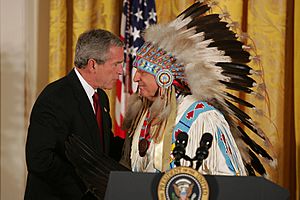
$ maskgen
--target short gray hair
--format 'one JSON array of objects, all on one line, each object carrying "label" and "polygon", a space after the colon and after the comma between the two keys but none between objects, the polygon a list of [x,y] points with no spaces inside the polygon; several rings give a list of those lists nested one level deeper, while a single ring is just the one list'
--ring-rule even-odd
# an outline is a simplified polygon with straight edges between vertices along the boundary
[{"label": "short gray hair", "polygon": [[107,56],[107,54],[111,46],[115,46],[120,47],[124,46],[124,44],[122,40],[118,37],[112,33],[108,31],[100,29],[93,29],[95,30],[90,30],[81,34],[78,39],[77,42],[75,52],[75,56],[74,63],[76,67],[81,68],[82,68],[87,65],[88,60],[90,59],[94,59],[98,64],[102,64],[106,62]]}]

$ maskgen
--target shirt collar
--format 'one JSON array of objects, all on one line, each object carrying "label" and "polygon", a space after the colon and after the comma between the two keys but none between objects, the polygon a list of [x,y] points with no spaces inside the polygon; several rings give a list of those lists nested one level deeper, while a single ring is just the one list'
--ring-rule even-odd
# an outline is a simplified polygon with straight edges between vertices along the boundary
[{"label": "shirt collar", "polygon": [[75,72],[81,83],[81,84],[83,87],[85,91],[88,96],[88,97],[92,97],[96,91],[93,87],[89,85],[81,75],[77,69],[76,68],[75,66],[74,70],[75,68]]}]

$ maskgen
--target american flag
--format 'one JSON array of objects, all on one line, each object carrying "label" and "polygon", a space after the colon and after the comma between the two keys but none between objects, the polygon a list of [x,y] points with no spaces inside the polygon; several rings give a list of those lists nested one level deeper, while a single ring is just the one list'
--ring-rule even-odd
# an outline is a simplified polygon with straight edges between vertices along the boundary
[{"label": "american flag", "polygon": [[121,24],[121,38],[125,41],[124,59],[124,75],[117,80],[116,93],[115,126],[115,130],[114,131],[115,135],[125,139],[126,134],[121,128],[126,109],[126,101],[128,96],[133,93],[136,89],[136,84],[133,83],[132,79],[134,72],[132,66],[132,62],[136,55],[138,49],[144,42],[142,37],[142,33],[148,26],[157,22],[156,10],[155,5],[155,0],[124,0],[123,4],[123,8]]}]

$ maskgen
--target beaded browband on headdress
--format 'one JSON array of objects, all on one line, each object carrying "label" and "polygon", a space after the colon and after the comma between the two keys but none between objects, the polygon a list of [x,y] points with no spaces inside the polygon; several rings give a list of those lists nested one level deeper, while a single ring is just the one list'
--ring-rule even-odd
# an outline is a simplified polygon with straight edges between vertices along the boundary
[{"label": "beaded browband on headdress", "polygon": [[159,86],[162,87],[166,88],[170,86],[173,82],[174,79],[184,76],[184,66],[180,64],[176,63],[176,59],[170,54],[164,50],[160,48],[157,48],[151,45],[151,43],[147,42],[138,50],[137,55],[133,65],[138,68],[148,72],[149,73],[154,75]]},{"label": "beaded browband on headdress", "polygon": [[276,164],[276,160],[271,157],[269,153],[253,140],[240,125],[241,124],[260,137],[267,145],[269,143],[268,139],[261,129],[253,122],[252,118],[236,105],[244,106],[257,111],[256,107],[252,104],[230,93],[230,90],[249,94],[253,94],[257,97],[263,97],[262,92],[256,92],[259,90],[264,89],[263,84],[257,84],[252,75],[259,75],[260,71],[253,70],[247,63],[256,58],[250,54],[251,48],[239,40],[238,36],[232,29],[232,23],[226,22],[224,18],[228,18],[228,14],[213,14],[209,13],[212,6],[217,5],[211,1],[198,1],[183,12],[173,21],[167,24],[159,24],[151,26],[146,30],[144,35],[145,43],[139,50],[134,61],[134,67],[154,75],[158,84],[162,88],[169,88],[177,80],[184,85],[184,88],[189,90],[198,100],[207,101],[219,109],[224,115],[230,126],[232,132],[236,139],[241,141],[236,142],[241,152],[248,174],[253,175],[257,172],[262,175],[266,175],[266,170],[262,163],[257,156],[258,155],[264,158],[270,165]]}]

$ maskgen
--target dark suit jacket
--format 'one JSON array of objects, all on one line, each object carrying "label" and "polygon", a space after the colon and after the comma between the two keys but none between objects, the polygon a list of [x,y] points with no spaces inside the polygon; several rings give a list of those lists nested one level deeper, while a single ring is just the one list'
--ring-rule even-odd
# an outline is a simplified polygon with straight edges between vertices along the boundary
[{"label": "dark suit jacket", "polygon": [[[78,135],[91,147],[97,152],[101,152],[99,132],[97,122],[90,102],[74,70],[74,68],[67,76],[48,85],[39,96],[32,110],[26,145],[26,158],[28,173],[25,195],[26,200],[54,200],[80,199],[86,191],[86,187],[77,175],[72,165],[67,159],[65,155],[65,142],[70,134],[74,134]],[[111,130],[112,124],[109,112],[110,111],[108,98],[104,91],[99,89],[100,95],[100,101],[102,112],[103,129],[104,133],[105,152],[118,161],[121,153],[122,140],[118,138],[114,138]]]}]

